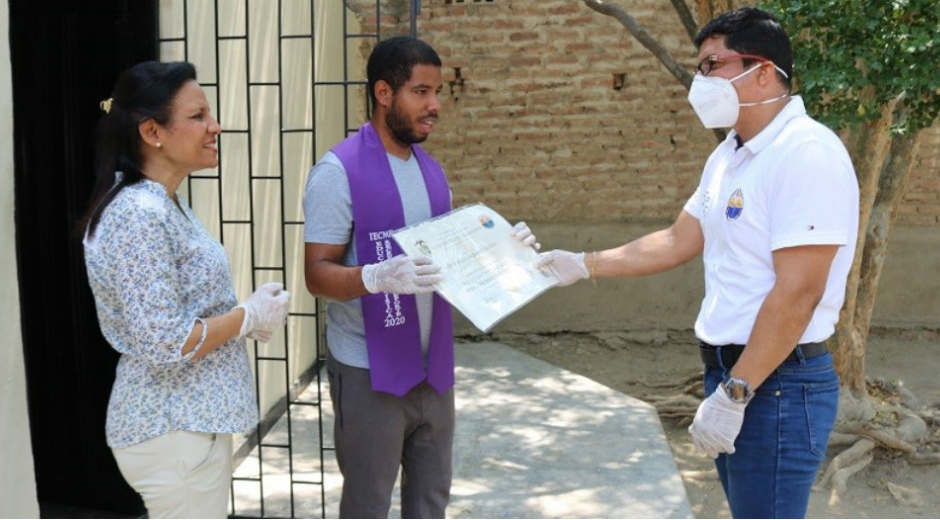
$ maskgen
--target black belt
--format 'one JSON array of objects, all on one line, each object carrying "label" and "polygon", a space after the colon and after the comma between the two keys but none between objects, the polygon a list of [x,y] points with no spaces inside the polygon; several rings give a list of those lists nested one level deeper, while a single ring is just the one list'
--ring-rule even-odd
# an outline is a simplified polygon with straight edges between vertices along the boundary
[{"label": "black belt", "polygon": [[[718,346],[708,344],[704,342],[700,342],[700,355],[702,360],[706,367],[730,368],[734,366],[744,350],[745,345],[733,344]],[[827,353],[827,348],[825,343],[809,343],[798,345],[789,355],[785,361],[795,361],[799,360],[798,351],[800,351],[804,359],[812,358]],[[721,363],[719,363],[719,352],[721,357]]]}]

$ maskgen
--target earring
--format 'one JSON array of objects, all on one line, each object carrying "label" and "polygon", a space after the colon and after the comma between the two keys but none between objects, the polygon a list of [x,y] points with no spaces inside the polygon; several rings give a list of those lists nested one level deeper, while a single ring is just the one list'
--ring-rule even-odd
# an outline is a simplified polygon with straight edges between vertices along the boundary
[{"label": "earring", "polygon": [[158,148],[158,149],[162,148],[162,144],[161,142],[157,142],[156,144],[156,148]]}]

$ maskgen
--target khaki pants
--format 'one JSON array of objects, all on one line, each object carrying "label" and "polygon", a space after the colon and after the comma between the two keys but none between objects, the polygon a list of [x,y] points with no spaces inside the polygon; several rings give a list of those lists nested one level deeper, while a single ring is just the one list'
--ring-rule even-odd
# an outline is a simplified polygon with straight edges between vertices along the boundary
[{"label": "khaki pants", "polygon": [[124,479],[142,496],[149,518],[227,518],[229,509],[228,504],[232,472],[232,435],[176,431],[128,447],[111,449]]}]

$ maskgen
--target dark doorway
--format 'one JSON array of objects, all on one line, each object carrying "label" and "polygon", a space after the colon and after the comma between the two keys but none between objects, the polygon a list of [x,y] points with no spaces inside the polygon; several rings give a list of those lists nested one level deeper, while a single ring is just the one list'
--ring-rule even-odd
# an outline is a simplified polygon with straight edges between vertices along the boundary
[{"label": "dark doorway", "polygon": [[39,502],[42,516],[81,516],[111,512],[116,516],[138,516],[145,511],[137,494],[123,481],[104,439],[105,412],[117,357],[100,334],[93,300],[87,284],[80,239],[75,237],[74,225],[85,208],[93,182],[94,128],[100,114],[97,102],[107,97],[119,73],[134,63],[157,57],[157,0],[9,0],[10,34],[14,109],[16,242],[31,433]]}]

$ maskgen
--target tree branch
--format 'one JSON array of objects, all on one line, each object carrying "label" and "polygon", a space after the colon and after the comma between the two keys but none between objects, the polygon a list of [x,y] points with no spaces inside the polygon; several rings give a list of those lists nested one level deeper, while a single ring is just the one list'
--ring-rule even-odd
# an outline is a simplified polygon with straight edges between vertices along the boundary
[{"label": "tree branch", "polygon": [[694,17],[685,0],[670,0],[678,15],[691,41],[694,41],[698,31],[698,25]]},{"label": "tree branch", "polygon": [[607,3],[600,0],[583,0],[584,4],[596,12],[615,18],[646,48],[654,54],[666,68],[687,90],[690,86],[692,81],[692,74],[676,61],[662,45],[651,35],[630,15],[620,6]]},{"label": "tree branch", "polygon": [[[688,90],[692,82],[692,73],[678,63],[660,43],[653,37],[631,16],[620,6],[607,4],[600,0],[583,0],[584,4],[596,12],[616,18],[645,48],[651,51],[654,55],[681,84]],[[695,23],[691,13],[686,5],[685,10],[688,14],[692,24],[691,30],[684,17],[682,10],[677,4],[685,5],[684,0],[672,0],[683,23],[693,39],[695,32],[694,27]],[[723,141],[727,135],[724,129],[713,129],[713,133],[719,143]]]}]

